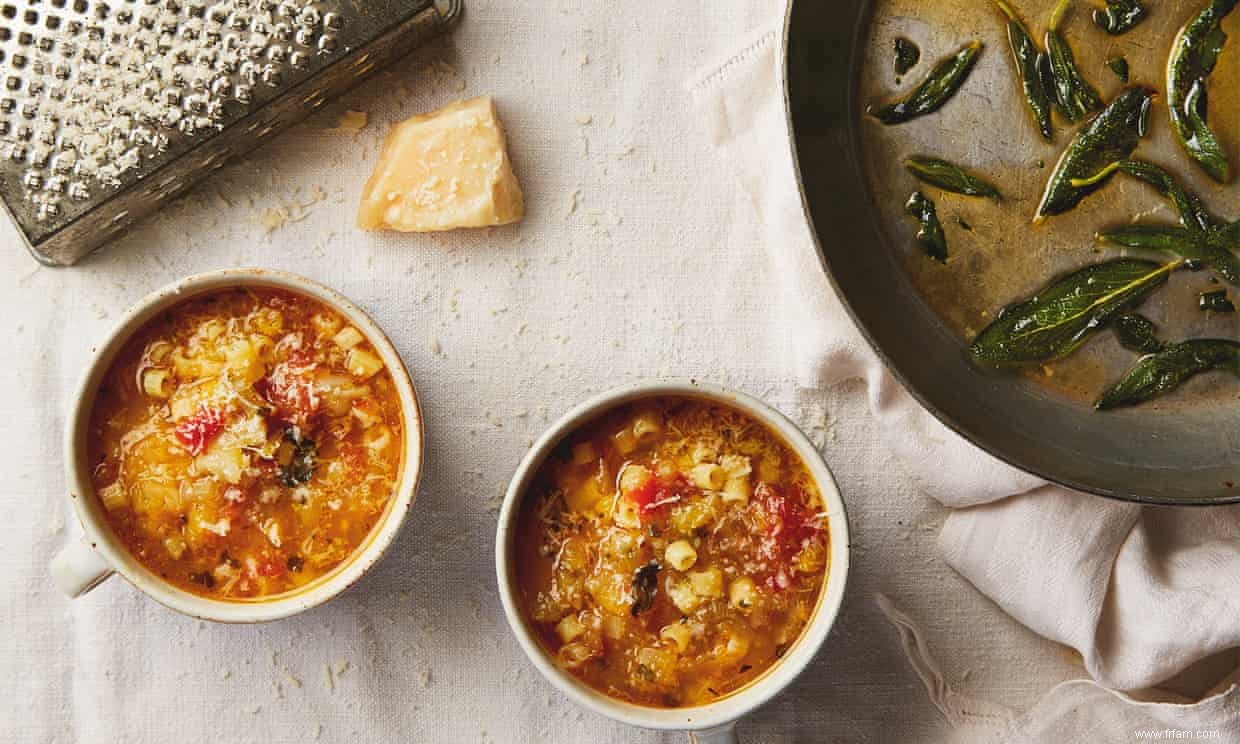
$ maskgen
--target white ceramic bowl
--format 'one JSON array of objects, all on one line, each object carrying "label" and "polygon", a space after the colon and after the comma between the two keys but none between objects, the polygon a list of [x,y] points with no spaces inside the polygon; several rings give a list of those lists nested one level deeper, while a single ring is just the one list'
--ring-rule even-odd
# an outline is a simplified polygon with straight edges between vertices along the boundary
[{"label": "white ceramic bowl", "polygon": [[[140,590],[170,608],[198,618],[224,622],[262,622],[286,617],[327,602],[352,585],[379,560],[398,532],[415,497],[422,466],[423,421],[415,391],[402,359],[382,331],[361,309],[337,292],[307,279],[287,273],[263,269],[230,269],[195,275],[152,293],[131,309],[94,354],[77,391],[67,422],[64,447],[68,484],[78,518],[85,533],[83,540],[74,540],[54,558],[50,569],[59,587],[71,597],[81,596],[117,572]],[[249,601],[221,601],[192,594],[167,583],[137,561],[115,537],[95,496],[86,459],[88,425],[97,390],[114,358],[128,340],[155,315],[193,296],[240,286],[265,287],[291,291],[324,303],[360,330],[381,357],[397,388],[403,415],[403,460],[400,480],[385,512],[362,546],[341,567],[301,589],[275,598]]]},{"label": "white ceramic bowl", "polygon": [[[539,671],[555,686],[575,702],[595,712],[630,725],[661,730],[686,730],[697,742],[735,742],[735,723],[788,686],[810,663],[828,635],[841,607],[849,565],[849,532],[845,509],[836,483],[817,449],[791,421],[756,398],[708,384],[692,382],[666,382],[628,386],[596,396],[566,413],[541,436],[521,462],[509,486],[499,516],[496,549],[498,585],[507,619],[521,646]],[[538,641],[523,615],[513,555],[520,505],[538,469],[562,439],[601,414],[632,401],[660,396],[682,396],[716,402],[742,411],[770,427],[801,457],[820,489],[828,513],[830,533],[830,569],[816,609],[798,641],[765,674],[738,691],[708,705],[670,709],[634,705],[604,695],[587,686],[558,666]]]}]

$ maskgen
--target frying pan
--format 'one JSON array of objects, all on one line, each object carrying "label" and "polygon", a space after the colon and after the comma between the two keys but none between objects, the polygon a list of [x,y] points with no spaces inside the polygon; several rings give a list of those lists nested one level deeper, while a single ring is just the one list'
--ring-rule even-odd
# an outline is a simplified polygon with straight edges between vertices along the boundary
[{"label": "frying pan", "polygon": [[[983,38],[987,46],[972,79],[943,110],[939,125],[930,115],[909,126],[911,142],[948,150],[999,175],[1001,187],[1017,192],[1019,224],[998,219],[959,240],[977,242],[977,260],[962,260],[941,269],[958,272],[952,290],[964,297],[983,296],[977,304],[993,312],[1005,303],[1026,297],[1053,277],[1052,270],[1089,262],[1083,256],[1096,252],[1091,233],[1071,236],[1116,208],[1105,200],[1078,208],[1083,214],[1048,230],[1030,225],[1030,209],[1048,172],[1026,165],[1024,155],[1032,138],[1022,136],[1025,113],[1012,75],[1002,23],[987,15],[990,3],[904,2],[904,12],[889,13],[868,0],[796,0],[789,4],[784,31],[783,78],[795,162],[806,216],[812,226],[823,267],[857,325],[889,369],[930,413],[981,448],[1017,467],[1073,489],[1141,503],[1178,505],[1240,503],[1240,386],[1223,374],[1170,400],[1113,412],[1095,412],[1087,401],[1041,384],[1030,375],[999,374],[977,368],[966,355],[966,334],[929,301],[923,285],[916,285],[911,230],[892,215],[917,185],[895,170],[886,170],[866,147],[893,134],[865,117],[866,80],[878,77],[864,68],[876,45],[902,22],[923,40],[921,65],[900,88],[890,79],[886,93],[905,91],[937,60],[971,37]],[[987,240],[1026,260],[1006,286],[971,286],[961,273],[996,274],[998,260],[984,261]],[[1165,43],[1149,55],[1157,67],[1174,32],[1155,25],[1177,25],[1196,3],[1180,3],[1179,16],[1149,21],[1149,44]],[[1147,210],[1152,202],[1139,188],[1108,187],[1113,200],[1141,200]],[[1158,156],[1176,164],[1176,175],[1195,179],[1173,150],[1163,149]],[[1061,127],[1048,151],[1052,164],[1072,133]],[[1083,66],[1111,96],[1121,83],[1106,80],[1084,59]],[[1194,179],[1191,184],[1226,212],[1219,192]],[[1125,362],[1101,362],[1100,380],[1131,363],[1131,354]],[[1167,131],[1165,106],[1153,110],[1154,127]],[[1207,281],[1206,272],[1182,272],[1186,283]],[[1162,320],[1172,311],[1156,304],[1150,310]],[[1115,343],[1109,338],[1090,342],[1102,349]],[[1005,111],[1002,127],[987,118]],[[924,18],[938,5],[946,16]],[[1052,255],[1050,243],[1071,246]],[[889,69],[891,56],[884,51],[878,57]],[[1240,54],[1234,37],[1226,54]],[[960,209],[989,209],[960,201]],[[1151,70],[1146,81],[1163,89]]]}]

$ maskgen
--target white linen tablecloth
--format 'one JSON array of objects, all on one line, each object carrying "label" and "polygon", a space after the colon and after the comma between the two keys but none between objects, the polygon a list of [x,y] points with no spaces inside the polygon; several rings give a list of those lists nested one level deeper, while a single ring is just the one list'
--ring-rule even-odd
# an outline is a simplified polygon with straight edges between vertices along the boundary
[{"label": "white linen tablecloth", "polygon": [[[448,38],[369,82],[73,269],[37,268],[1,223],[6,389],[0,397],[0,444],[14,459],[0,474],[0,742],[99,742],[672,742],[680,736],[632,730],[576,709],[545,683],[523,657],[503,619],[495,592],[492,559],[496,506],[517,459],[551,419],[589,394],[623,382],[669,376],[711,380],[759,395],[786,412],[822,443],[850,507],[855,553],[846,608],[822,655],[795,686],[744,724],[743,734],[756,742],[936,742],[954,735],[904,656],[900,637],[871,597],[879,591],[914,618],[954,689],[1023,712],[1056,683],[1083,675],[1078,658],[1020,626],[942,563],[934,544],[946,510],[926,497],[887,447],[856,380],[811,393],[799,390],[787,349],[802,330],[780,309],[782,284],[762,245],[762,228],[745,193],[699,127],[683,83],[696,70],[771,17],[773,2],[652,3],[627,12],[600,0],[520,4],[471,0],[465,22]],[[418,387],[428,422],[427,469],[417,504],[394,548],[363,582],[332,604],[289,620],[261,626],[221,626],[178,617],[114,578],[81,600],[68,602],[50,585],[47,562],[78,529],[66,500],[60,446],[65,411],[89,351],[131,303],[151,290],[197,271],[240,265],[287,269],[332,285],[370,310],[401,350]],[[351,227],[356,200],[388,125],[458,97],[495,94],[530,210],[518,227],[430,236],[366,235]],[[344,109],[368,111],[371,123],[357,136],[330,130]],[[291,220],[268,233],[261,214],[282,207]],[[1236,663],[1233,655],[1214,664],[1219,676]]]}]

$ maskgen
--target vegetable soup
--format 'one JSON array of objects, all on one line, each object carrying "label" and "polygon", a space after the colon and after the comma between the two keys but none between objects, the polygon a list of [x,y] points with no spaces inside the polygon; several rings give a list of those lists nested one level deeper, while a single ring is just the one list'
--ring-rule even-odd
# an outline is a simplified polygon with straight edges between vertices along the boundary
[{"label": "vegetable soup", "polygon": [[714,403],[683,397],[663,397],[630,404],[607,414],[572,434],[540,469],[521,507],[515,555],[525,615],[553,660],[595,690],[622,700],[658,708],[704,705],[738,690],[770,668],[799,637],[815,610],[828,568],[829,528],[821,496],[803,461],[773,431],[740,411]]},{"label": "vegetable soup", "polygon": [[127,343],[109,369],[92,409],[88,447],[94,489],[112,529],[138,562],[173,585],[210,598],[239,601],[261,599],[291,591],[327,574],[347,560],[364,542],[384,512],[398,480],[402,462],[403,423],[399,398],[392,376],[362,333],[320,302],[284,290],[241,288],[214,292],[189,299],[153,319]]}]

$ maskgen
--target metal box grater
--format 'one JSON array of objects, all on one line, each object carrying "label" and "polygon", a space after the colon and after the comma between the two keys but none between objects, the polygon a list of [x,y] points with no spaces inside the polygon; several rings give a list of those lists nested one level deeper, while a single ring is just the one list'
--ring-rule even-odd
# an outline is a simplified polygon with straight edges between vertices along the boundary
[{"label": "metal box grater", "polygon": [[245,152],[452,24],[461,14],[463,0],[9,0],[0,0],[0,204],[11,215],[34,258],[48,265],[70,265],[241,153]]}]

